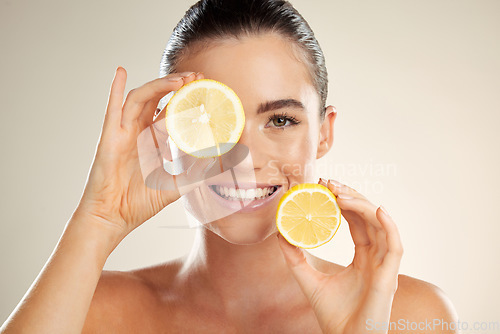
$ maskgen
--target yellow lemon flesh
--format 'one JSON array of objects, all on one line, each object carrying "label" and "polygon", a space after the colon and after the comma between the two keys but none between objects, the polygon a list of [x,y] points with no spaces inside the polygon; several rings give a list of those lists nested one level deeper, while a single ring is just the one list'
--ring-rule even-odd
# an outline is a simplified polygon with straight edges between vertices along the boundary
[{"label": "yellow lemon flesh", "polygon": [[310,184],[306,183],[297,185],[288,190],[282,197],[279,203],[276,218],[277,229],[290,244],[303,248],[314,248],[324,244],[331,240],[339,228],[341,220],[341,211],[336,201],[334,194],[326,187],[319,184]]},{"label": "yellow lemon flesh", "polygon": [[169,101],[166,108],[166,128],[169,135],[178,148],[186,153],[199,158],[216,157],[228,152],[238,141],[242,133],[245,122],[245,116],[242,104],[235,92],[227,86],[217,81],[208,79],[194,81],[180,88]]}]

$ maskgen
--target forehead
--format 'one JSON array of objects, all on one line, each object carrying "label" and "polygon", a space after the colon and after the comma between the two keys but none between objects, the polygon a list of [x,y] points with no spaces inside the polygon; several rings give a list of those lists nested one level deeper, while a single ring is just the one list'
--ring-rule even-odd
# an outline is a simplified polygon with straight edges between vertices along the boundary
[{"label": "forehead", "polygon": [[177,65],[177,72],[190,71],[203,72],[206,78],[217,80],[231,87],[238,95],[246,107],[252,107],[264,101],[269,101],[287,98],[294,98],[301,101],[308,109],[319,105],[319,97],[314,88],[307,65],[297,46],[283,38],[274,34],[260,35],[226,39],[222,41],[209,42],[194,48],[194,52],[187,53]]}]

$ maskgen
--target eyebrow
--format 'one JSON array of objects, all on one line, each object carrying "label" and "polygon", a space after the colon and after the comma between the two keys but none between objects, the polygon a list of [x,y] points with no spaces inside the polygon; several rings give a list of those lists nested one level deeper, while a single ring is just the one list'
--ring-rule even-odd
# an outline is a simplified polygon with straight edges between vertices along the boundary
[{"label": "eyebrow", "polygon": [[274,110],[276,110],[289,107],[294,108],[305,110],[305,108],[303,104],[299,101],[294,99],[282,99],[278,100],[270,101],[263,103],[260,104],[257,110],[257,114],[259,114]]}]

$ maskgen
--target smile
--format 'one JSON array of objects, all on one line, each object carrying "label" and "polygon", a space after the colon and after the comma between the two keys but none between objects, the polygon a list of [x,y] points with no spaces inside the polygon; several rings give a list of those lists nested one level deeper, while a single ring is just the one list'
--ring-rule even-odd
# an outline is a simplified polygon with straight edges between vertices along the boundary
[{"label": "smile", "polygon": [[271,196],[273,194],[278,190],[279,186],[260,187],[256,188],[245,189],[228,187],[217,185],[211,185],[210,188],[218,195],[223,198],[227,200],[238,201],[251,201],[259,199],[264,199]]}]

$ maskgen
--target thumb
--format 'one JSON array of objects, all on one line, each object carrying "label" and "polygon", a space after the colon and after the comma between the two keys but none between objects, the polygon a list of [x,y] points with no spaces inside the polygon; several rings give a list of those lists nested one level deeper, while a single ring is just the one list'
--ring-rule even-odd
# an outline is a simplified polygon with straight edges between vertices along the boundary
[{"label": "thumb", "polygon": [[310,299],[314,296],[315,292],[320,285],[321,280],[327,275],[315,269],[308,263],[302,250],[298,247],[291,245],[279,232],[278,234],[279,244],[287,263],[294,276],[307,298]]}]

